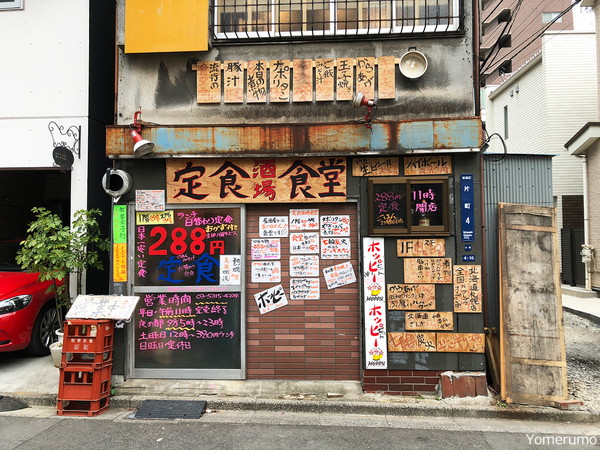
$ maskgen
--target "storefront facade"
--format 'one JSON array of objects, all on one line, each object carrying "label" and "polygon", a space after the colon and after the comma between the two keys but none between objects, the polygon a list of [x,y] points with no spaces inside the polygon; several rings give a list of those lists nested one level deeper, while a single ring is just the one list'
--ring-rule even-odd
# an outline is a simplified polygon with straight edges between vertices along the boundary
[{"label": "storefront facade", "polygon": [[[115,355],[115,371],[132,378],[310,380],[341,380],[361,382],[365,391],[404,392],[433,391],[442,371],[484,371],[480,178],[481,121],[474,114],[472,56],[467,49],[472,33],[459,28],[436,42],[416,39],[430,59],[428,72],[418,80],[408,79],[398,64],[406,49],[393,40],[361,39],[354,45],[343,42],[221,46],[214,40],[211,49],[189,53],[128,53],[126,29],[124,51],[120,55],[118,110],[123,123],[107,128],[107,155],[114,161],[111,177],[122,177],[123,185],[108,190],[115,198],[113,210],[113,293],[140,296],[134,317],[121,334]],[[135,127],[155,146],[151,154],[135,157],[130,131]],[[471,5],[460,4],[460,22],[472,20]],[[145,122],[127,123],[141,106]],[[375,104],[356,100],[359,91]],[[195,81],[195,93],[188,88]]]}]

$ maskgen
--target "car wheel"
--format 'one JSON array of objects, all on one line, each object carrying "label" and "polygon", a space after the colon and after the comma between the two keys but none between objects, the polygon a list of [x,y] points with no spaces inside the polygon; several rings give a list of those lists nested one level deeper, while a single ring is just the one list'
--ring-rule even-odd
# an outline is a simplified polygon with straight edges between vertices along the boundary
[{"label": "car wheel", "polygon": [[53,303],[52,302],[45,305],[40,312],[35,322],[29,346],[25,350],[26,353],[34,356],[42,356],[50,354],[49,346],[57,340],[55,332],[60,326],[58,314]]}]

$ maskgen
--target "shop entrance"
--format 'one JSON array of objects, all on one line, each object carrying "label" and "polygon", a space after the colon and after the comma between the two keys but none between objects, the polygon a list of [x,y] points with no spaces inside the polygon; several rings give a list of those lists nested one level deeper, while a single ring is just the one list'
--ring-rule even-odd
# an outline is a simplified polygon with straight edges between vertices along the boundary
[{"label": "shop entrance", "polygon": [[133,212],[129,222],[134,224],[130,230],[133,267],[133,294],[141,297],[130,333],[131,376],[137,378],[226,379],[245,379],[245,313],[243,305],[244,291],[244,261],[245,209],[239,206],[206,206],[200,207],[180,207],[160,212],[145,213]]}]

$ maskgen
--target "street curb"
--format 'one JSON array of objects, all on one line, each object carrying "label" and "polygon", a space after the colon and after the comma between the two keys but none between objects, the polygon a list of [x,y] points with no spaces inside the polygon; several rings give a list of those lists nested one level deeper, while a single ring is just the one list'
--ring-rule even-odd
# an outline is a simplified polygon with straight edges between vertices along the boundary
[{"label": "street curb", "polygon": [[563,305],[563,310],[578,316],[582,318],[584,318],[593,322],[596,324],[600,325],[600,317],[596,316],[592,314],[581,311],[571,308],[567,307]]},{"label": "street curb", "polygon": [[[516,405],[496,406],[432,404],[422,403],[398,403],[377,401],[305,399],[301,400],[228,397],[206,395],[195,397],[170,397],[169,400],[202,400],[207,402],[207,408],[213,410],[312,413],[369,415],[384,415],[426,417],[520,420],[586,424],[600,424],[600,414],[583,411],[565,411],[547,407],[536,407]],[[116,409],[135,410],[146,400],[165,399],[159,396],[132,396],[119,395],[111,397],[110,407]],[[27,396],[11,395],[31,406],[56,406],[56,396],[48,395],[33,395]]]}]

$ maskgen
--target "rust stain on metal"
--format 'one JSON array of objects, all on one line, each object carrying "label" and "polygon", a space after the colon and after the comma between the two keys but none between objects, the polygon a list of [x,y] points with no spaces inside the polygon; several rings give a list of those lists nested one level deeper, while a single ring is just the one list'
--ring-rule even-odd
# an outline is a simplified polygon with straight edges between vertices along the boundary
[{"label": "rust stain on metal", "polygon": [[[383,154],[399,150],[403,122],[376,122],[371,133],[362,123],[294,124],[251,124],[210,126],[206,125],[192,126],[145,126],[142,131],[143,137],[155,143],[155,156],[193,155],[202,156],[214,156],[227,155],[231,157],[258,154],[284,156],[284,155],[331,154],[358,154],[366,152]],[[482,140],[481,122],[477,118],[432,121],[434,149],[448,149],[464,147]],[[106,156],[133,156],[133,143],[128,126],[108,126],[106,130]]]}]

